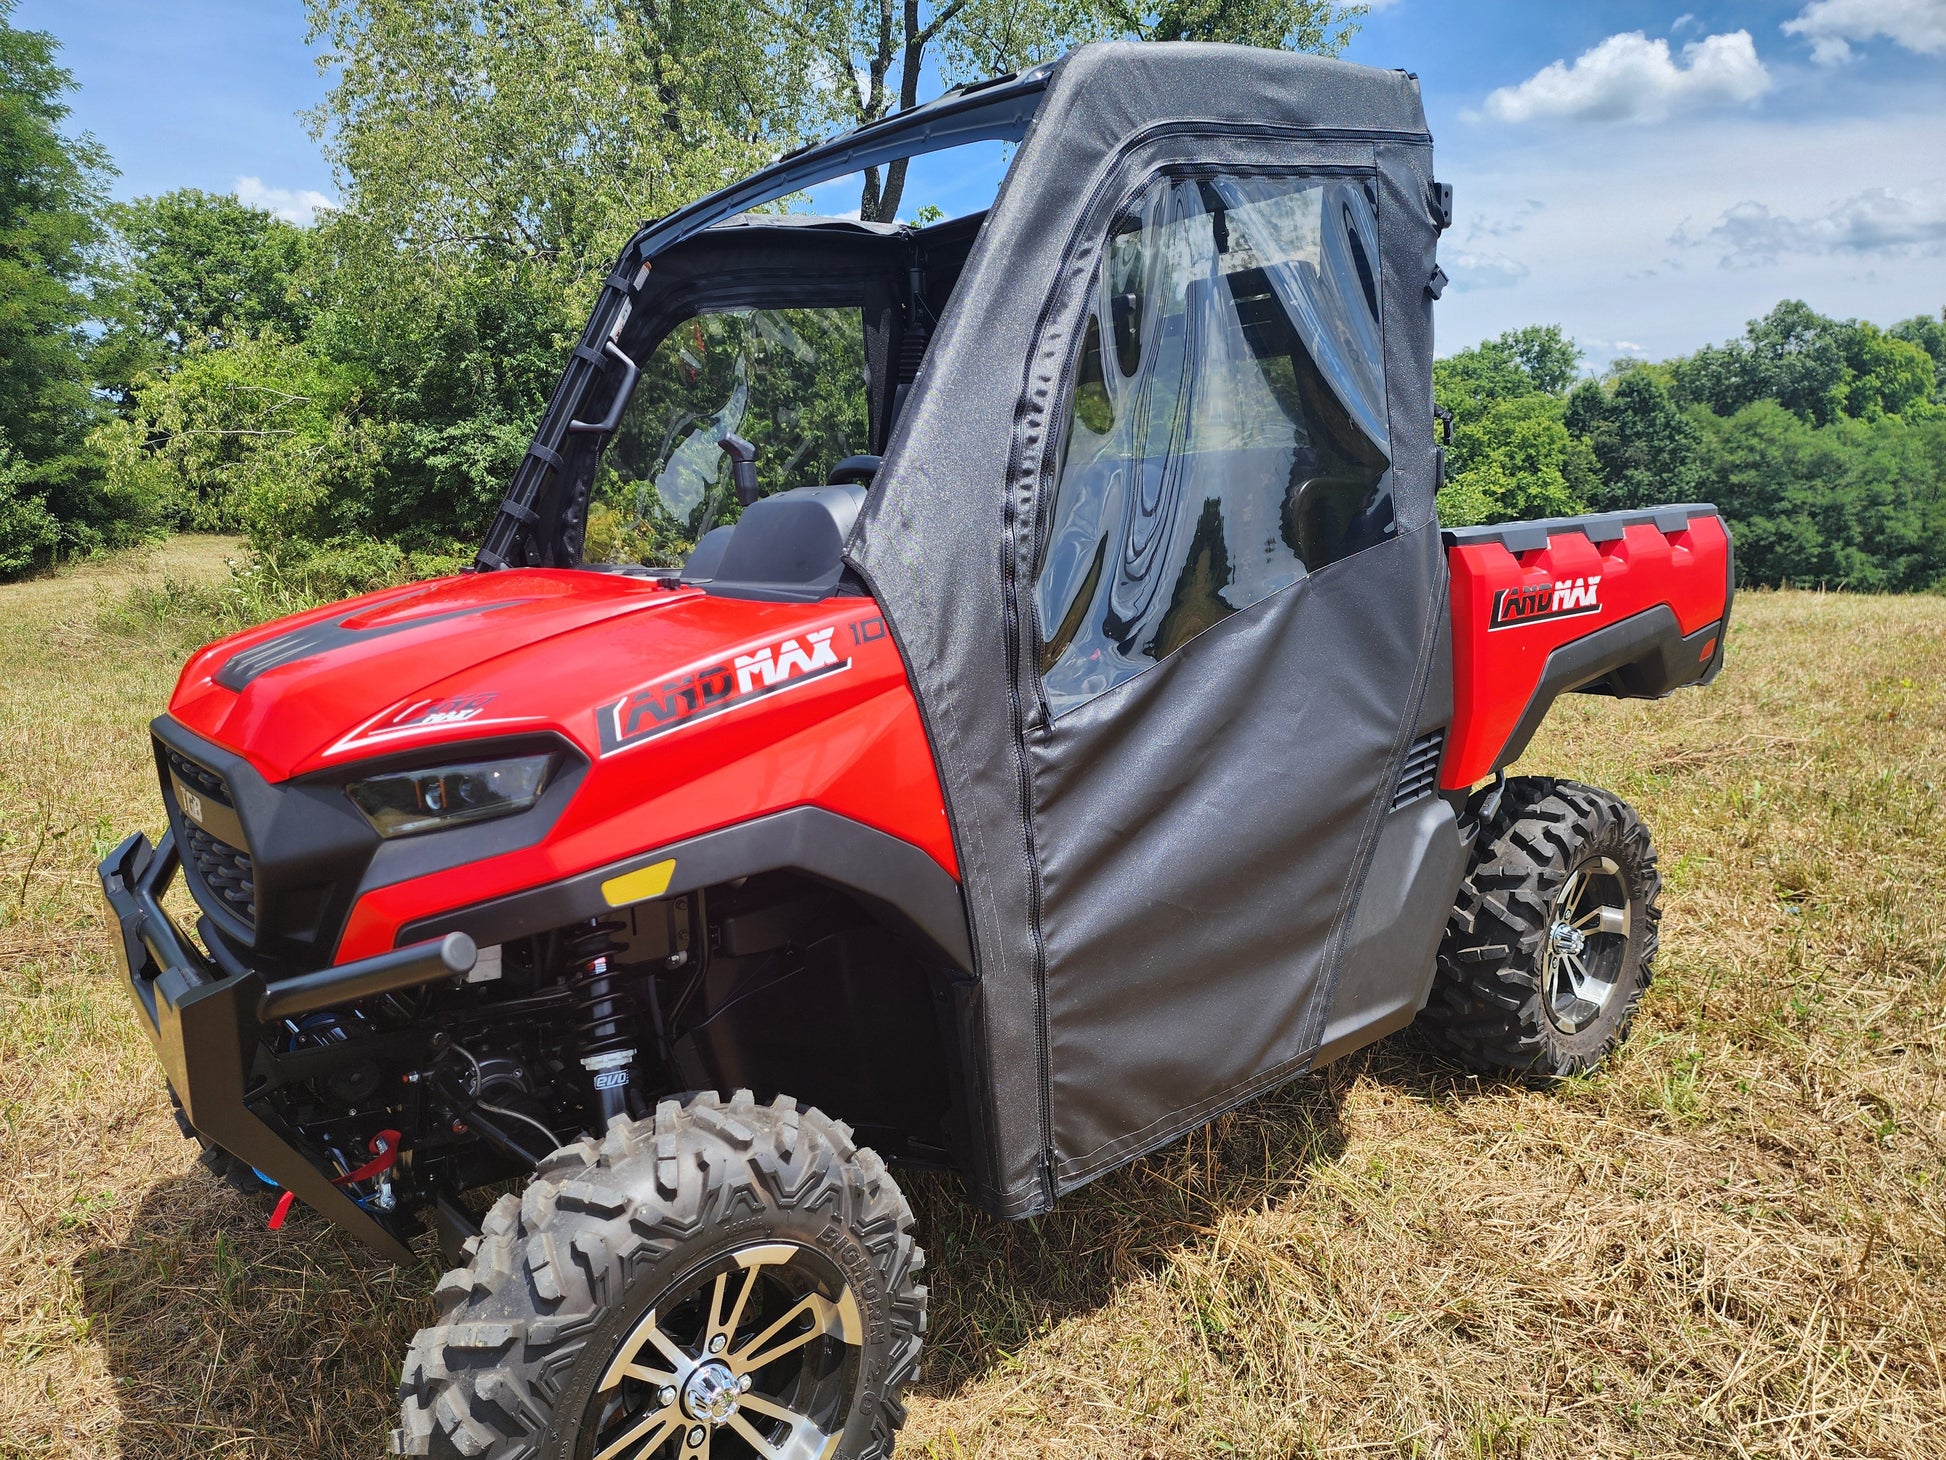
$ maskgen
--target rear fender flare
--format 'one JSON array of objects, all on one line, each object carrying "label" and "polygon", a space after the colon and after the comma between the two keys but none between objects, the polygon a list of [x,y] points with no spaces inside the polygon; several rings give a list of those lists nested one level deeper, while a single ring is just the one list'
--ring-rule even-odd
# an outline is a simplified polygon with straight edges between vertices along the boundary
[{"label": "rear fender flare", "polygon": [[1503,768],[1521,756],[1559,695],[1580,690],[1615,694],[1630,698],[1661,698],[1680,686],[1707,681],[1721,664],[1723,620],[1714,621],[1686,637],[1669,605],[1660,604],[1559,646],[1549,655],[1539,681],[1501,751],[1494,757],[1493,770]]}]

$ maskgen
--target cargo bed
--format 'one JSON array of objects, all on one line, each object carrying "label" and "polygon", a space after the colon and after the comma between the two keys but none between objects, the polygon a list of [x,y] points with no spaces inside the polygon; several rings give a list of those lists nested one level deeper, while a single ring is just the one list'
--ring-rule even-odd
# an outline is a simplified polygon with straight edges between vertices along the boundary
[{"label": "cargo bed", "polygon": [[1450,573],[1454,715],[1441,772],[1443,789],[1466,789],[1519,757],[1555,697],[1569,691],[1655,699],[1681,686],[1709,682],[1720,667],[1734,581],[1731,540],[1714,505],[1686,504],[1645,510],[1603,513],[1444,530]]}]

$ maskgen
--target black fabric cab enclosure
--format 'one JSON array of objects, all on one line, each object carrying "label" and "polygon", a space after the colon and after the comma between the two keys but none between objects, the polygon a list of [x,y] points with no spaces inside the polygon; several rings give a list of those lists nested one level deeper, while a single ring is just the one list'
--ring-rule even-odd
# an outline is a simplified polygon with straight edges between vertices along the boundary
[{"label": "black fabric cab enclosure", "polygon": [[1429,140],[1414,78],[1305,56],[1215,46],[1107,44],[1080,49],[1055,67],[894,430],[847,556],[881,603],[911,672],[953,818],[978,972],[961,990],[974,1087],[975,1193],[995,1213],[1018,1216],[1309,1066],[1317,1052],[1360,893],[1437,650],[1445,565],[1432,515],[1431,282],[1435,267]]}]

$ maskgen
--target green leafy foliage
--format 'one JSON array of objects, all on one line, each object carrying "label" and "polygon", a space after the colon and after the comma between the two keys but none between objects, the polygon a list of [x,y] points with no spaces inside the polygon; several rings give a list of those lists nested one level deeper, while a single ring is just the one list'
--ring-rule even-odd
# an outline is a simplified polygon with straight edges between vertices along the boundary
[{"label": "green leafy foliage", "polygon": [[1941,362],[1946,360],[1946,318],[1915,317],[1890,328],[1822,317],[1800,302],[1787,301],[1749,325],[1744,338],[1660,365],[1623,361],[1602,380],[1574,380],[1580,352],[1555,327],[1529,327],[1442,360],[1435,366],[1435,395],[1458,418],[1446,485],[1437,502],[1447,525],[1705,499],[1722,508],[1736,535],[1738,576],[1745,582],[1898,591],[1946,588],[1946,412],[1939,403]]},{"label": "green leafy foliage", "polygon": [[[109,205],[109,161],[93,139],[64,133],[70,81],[50,37],[12,27],[13,0],[0,0],[0,578],[168,527],[247,531],[264,579],[293,594],[342,592],[463,562],[500,500],[602,275],[631,231],[827,128],[869,122],[916,103],[922,73],[952,84],[1037,62],[1089,38],[1225,40],[1335,54],[1363,11],[1320,0],[921,0],[902,6],[772,0],[306,0],[313,35],[336,80],[312,121],[336,168],[341,204],[304,229],[231,199],[189,190]],[[1732,518],[1745,579],[1904,590],[1946,585],[1946,310],[1881,327],[1784,301],[1735,339],[1669,362],[1581,375],[1582,351],[1557,325],[1527,326],[1437,362],[1434,394],[1458,419],[1438,508],[1449,525],[1712,497]],[[736,425],[789,480],[816,478],[834,453],[862,439],[855,349],[794,352],[780,333],[759,352],[775,402],[745,401]],[[682,442],[645,417],[635,469],[611,452],[588,517],[591,554],[677,562],[704,519],[662,489]],[[638,397],[687,410],[697,439],[726,422],[737,384],[649,361]],[[860,213],[890,219],[908,204],[901,165],[866,173]],[[734,517],[718,458],[697,448],[712,521]]]},{"label": "green leafy foliage", "polygon": [[1718,415],[1729,415],[1759,400],[1773,400],[1811,424],[1822,426],[1842,416],[1867,419],[1887,414],[1904,414],[1930,403],[1936,387],[1936,363],[1924,344],[1855,320],[1841,321],[1822,316],[1800,301],[1783,301],[1762,319],[1750,322],[1744,339],[1706,348],[1672,366],[1673,395],[1680,404],[1705,406]]},{"label": "green leafy foliage", "polygon": [[12,576],[67,554],[132,540],[153,525],[144,505],[104,490],[99,464],[86,447],[86,435],[98,415],[85,352],[91,277],[102,240],[106,180],[113,173],[105,153],[91,137],[63,133],[68,108],[62,99],[74,82],[58,64],[52,37],[12,27],[13,0],[0,0],[0,576]]},{"label": "green leafy foliage", "polygon": [[1739,574],[1747,582],[1899,591],[1946,587],[1946,420],[1934,415],[1910,421],[1888,414],[1865,420],[1844,418],[1817,427],[1772,401],[1758,401],[1727,418],[1699,415],[1707,467],[1702,492],[1721,507],[1735,529]]},{"label": "green leafy foliage", "polygon": [[1590,445],[1599,469],[1598,479],[1585,498],[1591,511],[1624,510],[1692,499],[1702,477],[1699,428],[1674,403],[1659,371],[1640,365],[1625,369],[1605,384],[1582,382],[1569,398],[1565,420],[1567,428]]},{"label": "green leafy foliage", "polygon": [[105,181],[111,171],[105,152],[90,137],[70,138],[60,130],[69,112],[61,97],[74,86],[70,74],[55,64],[55,43],[49,35],[11,27],[12,0],[0,0],[0,428],[30,467],[73,449],[87,428],[91,404],[81,347],[89,306],[86,284],[93,253],[101,241]]},{"label": "green leafy foliage", "polygon": [[[12,0],[0,6],[0,369],[0,429],[9,441],[0,504],[9,535],[0,575],[157,526],[242,529],[277,572],[325,581],[458,558],[482,532],[518,463],[599,280],[632,230],[833,126],[854,126],[916,103],[922,74],[953,84],[1044,59],[1084,40],[1112,34],[1237,40],[1336,51],[1359,11],[1318,0],[1198,0],[1148,9],[1095,0],[932,0],[902,7],[752,0],[305,0],[313,39],[335,80],[312,122],[336,169],[341,206],[301,229],[233,200],[187,189],[118,206],[105,203],[106,158],[92,141],[61,136],[67,78],[50,38],[6,27]],[[590,540],[632,544],[653,560],[680,555],[688,532],[664,511],[610,490],[593,509]],[[897,216],[905,177],[898,166],[866,178],[864,216]]]},{"label": "green leafy foliage", "polygon": [[294,538],[322,540],[359,525],[358,502],[368,497],[384,443],[397,427],[371,422],[362,409],[364,393],[358,371],[267,330],[219,344],[194,335],[175,369],[142,374],[131,383],[129,415],[98,430],[94,442],[106,461],[109,479],[158,502],[173,525],[196,530],[229,531],[245,528],[264,546]]},{"label": "green leafy foliage", "polygon": [[[905,4],[788,0],[757,0],[752,8],[780,41],[769,54],[790,75],[790,95],[798,101],[787,122],[809,135],[830,126],[857,127],[917,104],[922,75],[935,73],[948,87],[1030,67],[1086,41],[1108,38],[1220,41],[1337,55],[1349,40],[1364,9],[1320,0],[1173,0],[1156,6],[1119,0],[911,0]],[[899,218],[907,172],[903,159],[865,170],[859,215],[868,221]]]},{"label": "green leafy foliage", "polygon": [[0,435],[0,577],[16,576],[53,554],[60,542],[60,526],[42,499],[34,492],[29,469]]},{"label": "green leafy foliage", "polygon": [[1946,405],[1946,309],[1942,309],[1939,318],[1917,316],[1898,323],[1888,331],[1893,337],[1919,346],[1926,351],[1934,366],[1934,385],[1931,399],[1934,404]]},{"label": "green leafy foliage", "polygon": [[95,300],[105,327],[92,352],[95,380],[125,400],[138,373],[175,367],[192,348],[217,346],[267,328],[287,339],[301,338],[317,310],[318,277],[312,265],[314,234],[228,196],[185,189],[109,207],[105,213],[113,233],[116,257]]},{"label": "green leafy foliage", "polygon": [[1447,454],[1448,478],[1438,502],[1441,520],[1449,525],[1569,514],[1582,510],[1599,485],[1599,466],[1587,441],[1569,430],[1563,389],[1572,380],[1582,352],[1556,326],[1524,328],[1435,363],[1435,398],[1455,415],[1454,441]]}]

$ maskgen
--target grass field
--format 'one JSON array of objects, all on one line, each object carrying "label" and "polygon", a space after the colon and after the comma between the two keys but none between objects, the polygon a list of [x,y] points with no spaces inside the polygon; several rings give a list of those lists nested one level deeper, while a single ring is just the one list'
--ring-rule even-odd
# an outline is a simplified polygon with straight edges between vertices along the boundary
[{"label": "grass field", "polygon": [[[1558,710],[1522,765],[1606,785],[1639,805],[1656,834],[1666,886],[1662,962],[1630,1045],[1608,1072],[1546,1092],[1456,1076],[1404,1036],[1303,1081],[1068,1199],[1044,1220],[1001,1226],[969,1213],[941,1180],[910,1181],[931,1263],[933,1337],[901,1453],[934,1456],[1946,1456],[1946,598],[1745,594],[1722,677],[1712,689],[1646,705],[1580,699]],[[144,724],[164,704],[192,627],[140,607],[183,601],[162,584],[220,579],[225,543],[189,541],[0,592],[0,1456],[375,1456],[381,1452],[399,1355],[429,1310],[434,1263],[396,1270],[299,1213],[281,1234],[196,1165],[115,977],[92,865],[123,833],[160,822]]]}]

